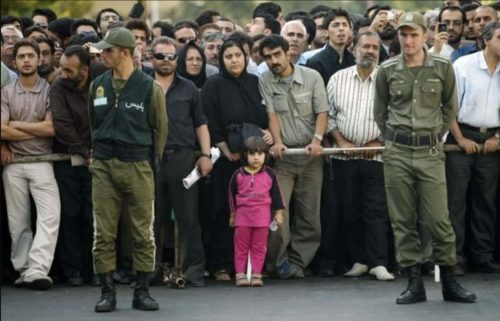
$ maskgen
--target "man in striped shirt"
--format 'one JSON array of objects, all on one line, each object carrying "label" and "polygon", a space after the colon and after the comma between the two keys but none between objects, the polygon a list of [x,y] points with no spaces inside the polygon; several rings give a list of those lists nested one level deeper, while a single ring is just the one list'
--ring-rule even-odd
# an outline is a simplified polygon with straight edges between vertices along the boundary
[{"label": "man in striped shirt", "polygon": [[[347,250],[351,261],[355,264],[344,276],[359,277],[368,271],[379,280],[393,280],[394,276],[387,271],[388,252],[387,248],[389,222],[384,185],[383,169],[381,155],[375,150],[368,150],[361,152],[346,152],[340,155],[333,156],[334,185],[343,187],[338,189],[342,205],[341,216],[345,225]],[[362,147],[379,147],[383,145],[377,125],[373,119],[373,103],[375,79],[378,69],[377,65],[381,41],[377,33],[369,31],[359,35],[355,42],[354,52],[356,60],[356,65],[342,70],[334,74],[330,79],[327,86],[327,90],[330,106],[330,113],[328,130],[337,147],[345,148]]]}]

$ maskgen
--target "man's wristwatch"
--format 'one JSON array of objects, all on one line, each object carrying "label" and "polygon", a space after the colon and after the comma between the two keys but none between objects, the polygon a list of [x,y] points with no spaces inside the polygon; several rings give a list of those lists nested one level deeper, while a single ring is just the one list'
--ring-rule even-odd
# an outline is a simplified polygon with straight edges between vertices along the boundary
[{"label": "man's wristwatch", "polygon": [[500,140],[500,132],[496,132],[494,136],[497,140]]},{"label": "man's wristwatch", "polygon": [[200,157],[206,157],[210,159],[211,159],[211,154],[203,153],[202,152]]},{"label": "man's wristwatch", "polygon": [[314,134],[314,138],[318,139],[321,143],[323,139],[323,135],[316,133]]},{"label": "man's wristwatch", "polygon": [[377,137],[377,140],[382,143],[386,140],[385,139],[383,135],[381,135]]}]

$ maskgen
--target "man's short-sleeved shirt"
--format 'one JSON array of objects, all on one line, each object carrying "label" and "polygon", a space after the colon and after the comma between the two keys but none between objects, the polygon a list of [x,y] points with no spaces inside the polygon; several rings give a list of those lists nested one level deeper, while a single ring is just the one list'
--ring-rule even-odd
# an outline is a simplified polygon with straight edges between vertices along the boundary
[{"label": "man's short-sleeved shirt", "polygon": [[285,79],[276,76],[270,71],[265,72],[259,80],[259,87],[266,104],[267,111],[275,113],[280,122],[282,140],[285,145],[291,147],[302,147],[308,145],[313,138],[316,122],[317,113],[328,112],[329,109],[324,86],[322,78],[318,72],[309,68],[294,64],[293,79],[291,90]]},{"label": "man's short-sleeved shirt", "polygon": [[[40,76],[35,86],[30,89],[25,89],[22,85],[19,79],[4,86],[1,90],[2,101],[1,104],[1,118],[2,123],[8,123],[12,121],[39,122],[43,121],[47,115],[51,113],[49,106],[49,96],[50,84]],[[52,153],[52,137],[46,138],[37,137],[32,139],[20,141],[8,141],[8,145],[13,153],[19,155],[40,155]]]}]

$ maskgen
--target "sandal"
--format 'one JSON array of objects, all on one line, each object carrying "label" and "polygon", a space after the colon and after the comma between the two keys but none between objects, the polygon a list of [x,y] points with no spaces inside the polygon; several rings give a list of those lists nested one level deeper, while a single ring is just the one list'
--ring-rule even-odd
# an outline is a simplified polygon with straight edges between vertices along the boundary
[{"label": "sandal", "polygon": [[260,274],[252,274],[251,282],[251,286],[254,287],[261,287],[263,286],[262,275]]},{"label": "sandal", "polygon": [[220,281],[229,281],[231,280],[231,276],[230,275],[226,270],[223,269],[221,270],[216,271],[213,275],[215,279],[215,280]]},{"label": "sandal", "polygon": [[235,277],[236,281],[236,286],[241,287],[246,287],[250,286],[250,283],[247,278],[246,274],[242,273],[237,273]]}]

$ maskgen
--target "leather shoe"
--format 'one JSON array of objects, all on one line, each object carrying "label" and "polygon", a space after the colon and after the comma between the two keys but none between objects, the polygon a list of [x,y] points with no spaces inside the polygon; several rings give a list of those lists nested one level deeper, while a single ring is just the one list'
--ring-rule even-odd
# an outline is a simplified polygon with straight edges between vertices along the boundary
[{"label": "leather shoe", "polygon": [[475,265],[475,271],[482,273],[500,273],[500,264],[497,263],[493,261],[489,261],[487,262]]}]

